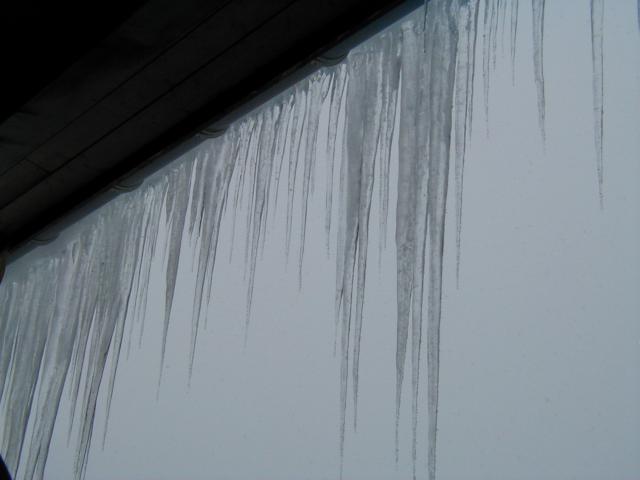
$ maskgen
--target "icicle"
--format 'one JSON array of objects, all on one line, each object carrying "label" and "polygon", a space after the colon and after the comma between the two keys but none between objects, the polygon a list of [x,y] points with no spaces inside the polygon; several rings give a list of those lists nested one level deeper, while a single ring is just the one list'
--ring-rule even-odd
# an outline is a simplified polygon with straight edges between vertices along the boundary
[{"label": "icicle", "polygon": [[15,283],[6,282],[0,286],[0,327],[0,401],[2,400],[5,384],[9,370],[10,362],[12,357],[17,328],[18,328],[18,316],[16,311],[18,307],[19,290]]},{"label": "icicle", "polygon": [[[209,239],[204,225],[207,221],[210,214],[208,210],[208,206],[207,202],[212,194],[212,185],[210,185],[211,179],[215,175],[216,159],[212,158],[208,153],[200,157],[199,170],[198,175],[203,183],[208,186],[205,193],[204,187],[201,195],[198,200],[200,203],[197,210],[200,210],[197,233],[198,245],[196,249],[195,258],[196,282],[194,292],[191,332],[190,359],[190,371],[191,373],[195,354],[195,349],[201,316],[205,286],[205,278],[207,273],[208,255],[210,250]],[[233,222],[231,234],[233,238],[235,231],[236,215],[240,187],[239,183],[236,192],[233,213]],[[220,140],[216,138],[209,141],[215,145]],[[192,201],[196,201],[195,197]]]},{"label": "icicle", "polygon": [[192,186],[190,194],[191,204],[189,219],[188,234],[193,239],[194,232],[196,225],[200,226],[203,213],[204,204],[203,203],[204,190],[206,183],[206,179],[202,173],[206,155],[201,155],[195,154],[193,162],[193,173]]},{"label": "icicle", "polygon": [[420,151],[418,143],[418,112],[420,99],[420,75],[418,67],[421,63],[419,59],[419,33],[415,24],[407,23],[402,26],[402,64],[400,106],[399,153],[396,223],[397,281],[397,336],[396,359],[396,462],[398,458],[399,441],[398,436],[401,397],[410,320],[414,270],[416,266],[414,262],[415,249],[416,187],[415,181],[416,175],[417,159]]},{"label": "icicle", "polygon": [[269,134],[262,143],[261,148],[262,155],[269,156],[271,164],[269,171],[269,177],[266,183],[264,217],[261,223],[260,242],[260,255],[263,259],[267,235],[267,228],[269,213],[271,209],[275,210],[277,198],[277,190],[272,201],[272,189],[277,189],[277,180],[276,175],[279,175],[278,168],[281,167],[282,159],[278,155],[278,138],[280,136],[280,130],[286,122],[284,117],[286,113],[283,106],[280,101],[272,102],[271,113],[271,123],[269,127]]},{"label": "icicle", "polygon": [[272,128],[274,121],[272,109],[268,108],[262,113],[261,124],[258,139],[258,150],[255,155],[256,159],[256,172],[254,180],[254,190],[253,201],[250,209],[251,227],[249,231],[250,244],[249,271],[249,278],[247,290],[247,300],[245,326],[245,343],[247,338],[251,313],[252,300],[258,249],[267,216],[266,212],[269,199],[269,187],[274,159],[273,154],[273,149],[275,138]]},{"label": "icicle", "polygon": [[295,186],[302,142],[303,133],[307,115],[307,92],[299,86],[295,89],[294,112],[292,121],[291,140],[289,155],[288,186],[287,219],[285,250],[285,255],[288,260],[290,248],[293,213],[293,205],[295,190]]},{"label": "icicle", "polygon": [[282,176],[282,169],[284,162],[285,155],[288,136],[290,129],[294,100],[293,96],[289,96],[283,103],[282,110],[279,121],[279,126],[276,130],[277,135],[275,147],[275,157],[276,167],[274,173],[275,180],[274,203],[274,216],[277,209],[280,186],[280,180]]},{"label": "icicle", "polygon": [[159,229],[162,212],[162,200],[166,186],[166,182],[158,182],[158,184],[150,186],[146,196],[148,203],[146,208],[145,227],[143,235],[142,256],[138,283],[137,288],[141,293],[136,299],[135,316],[140,319],[139,345],[141,347],[147,310],[148,294],[148,287],[150,279],[152,259],[155,257]]},{"label": "icicle", "polygon": [[492,60],[492,67],[495,72],[497,62],[498,42],[498,34],[500,38],[501,53],[504,55],[504,40],[506,16],[506,10],[504,7],[504,0],[496,0],[495,17],[494,23],[493,44],[492,48],[494,54]]},{"label": "icicle", "polygon": [[[239,173],[237,176],[237,180],[233,197],[232,213],[233,217],[232,222],[229,261],[231,261],[235,242],[236,224],[240,202],[245,182],[245,174],[247,169],[249,142],[254,122],[248,121],[241,124],[240,131],[235,134],[239,147],[235,157],[236,162],[240,165]],[[229,135],[233,135],[231,132]]]},{"label": "icicle", "polygon": [[[356,305],[353,341],[353,359],[352,366],[354,413],[354,429],[357,424],[360,350],[362,329],[368,245],[368,238],[369,222],[374,180],[375,164],[380,134],[383,101],[381,90],[385,61],[381,51],[370,47],[372,51],[364,52],[364,77],[365,97],[363,105],[359,107],[364,111],[355,115],[349,115],[349,122],[347,126],[347,135],[350,140],[354,121],[363,121],[363,126],[354,125],[356,129],[355,142],[359,137],[362,128],[362,142],[360,146],[348,144],[348,161],[361,162],[358,197],[357,254]],[[353,187],[355,182],[349,181],[349,187]],[[350,169],[351,173],[357,169]],[[349,105],[354,106],[350,101]]]},{"label": "icicle", "polygon": [[125,323],[130,309],[135,277],[135,268],[140,260],[140,253],[137,240],[143,232],[141,228],[143,213],[140,208],[140,202],[133,202],[129,204],[125,203],[120,211],[116,211],[115,215],[125,222],[127,227],[123,245],[122,254],[117,272],[117,284],[113,287],[118,289],[111,294],[118,297],[116,309],[109,312],[110,316],[115,316],[116,320],[111,347],[112,358],[107,393],[105,424],[103,438],[103,447],[106,441],[107,429],[121,349],[125,327]]},{"label": "icicle", "polygon": [[[75,467],[75,475],[78,480],[84,478],[93,431],[98,396],[106,366],[107,355],[113,342],[115,347],[112,357],[112,371],[111,378],[115,378],[120,342],[122,316],[126,294],[125,290],[129,284],[121,277],[127,270],[120,267],[125,266],[128,254],[126,228],[128,222],[122,222],[122,212],[116,207],[120,206],[116,203],[109,206],[100,220],[99,228],[106,239],[102,249],[98,252],[97,259],[105,265],[99,271],[99,292],[95,309],[96,318],[92,332],[86,375],[87,379],[82,404],[79,447]],[[107,398],[112,395],[114,381],[110,380]],[[110,235],[112,226],[116,226],[120,231]]]},{"label": "icicle", "polygon": [[101,231],[97,230],[88,234],[80,241],[80,262],[84,265],[81,278],[85,279],[81,293],[81,304],[79,308],[79,326],[75,345],[71,376],[71,421],[69,427],[69,436],[71,436],[79,394],[83,366],[90,333],[93,325],[98,297],[98,286],[94,281],[89,280],[98,278],[99,270],[99,251],[104,239],[99,237]]},{"label": "icicle", "polygon": [[[202,218],[199,234],[200,239],[196,271],[196,285],[194,294],[189,361],[189,382],[192,376],[196,345],[205,294],[208,302],[210,297],[211,281],[215,264],[220,226],[229,187],[234,170],[236,156],[232,154],[232,141],[243,142],[238,155],[248,149],[249,140],[244,134],[252,129],[253,125],[244,124],[239,135],[235,129],[230,130],[227,135],[212,140],[208,146],[215,154],[204,157],[202,174],[206,180],[208,185],[203,195]],[[240,178],[242,178],[245,170],[242,168]],[[237,204],[233,211],[235,216],[237,212]]]},{"label": "icicle", "polygon": [[[345,256],[347,229],[346,212],[344,208],[338,208],[338,228],[336,246],[336,273],[335,310],[335,327],[334,350],[334,355],[336,354],[340,327],[342,315],[342,309],[345,269]],[[346,178],[348,164],[345,160],[346,154],[346,137],[343,137],[342,147],[339,176],[339,187],[338,192],[340,205],[346,205],[346,192],[347,176]]]},{"label": "icicle", "polygon": [[[445,1],[430,3],[427,8],[426,44],[427,64],[431,63],[427,79],[428,91],[428,129],[426,152],[429,160],[427,209],[429,265],[428,315],[427,334],[427,407],[428,429],[428,467],[430,480],[434,480],[436,472],[436,449],[439,373],[440,328],[442,285],[442,271],[445,219],[449,166],[449,153],[452,124],[453,89],[455,76],[456,52],[458,41],[455,26],[455,15],[459,5]],[[414,360],[419,366],[420,340],[420,327],[412,329],[414,349]],[[417,402],[417,378],[414,378],[414,398]],[[415,301],[413,315],[417,317],[416,307],[421,308]],[[418,284],[414,279],[414,289]],[[422,296],[414,294],[414,299]]]},{"label": "icicle", "polygon": [[395,126],[400,75],[400,64],[398,35],[396,31],[389,31],[382,36],[379,48],[383,51],[380,57],[380,69],[383,73],[383,78],[381,83],[382,121],[377,149],[378,153],[376,161],[379,166],[378,170],[380,207],[380,228],[379,259],[382,260],[382,250],[386,247],[389,195],[389,184],[391,149]]},{"label": "icicle", "polygon": [[594,120],[594,140],[595,146],[599,196],[601,209],[603,206],[604,199],[603,190],[603,117],[604,113],[603,100],[603,77],[604,73],[603,64],[603,30],[604,0],[591,0],[591,35],[592,57],[593,79],[593,98]]},{"label": "icicle", "polygon": [[[341,384],[340,402],[341,407],[340,454],[342,460],[344,451],[349,366],[353,380],[354,429],[357,424],[360,346],[361,342],[367,261],[369,221],[377,159],[389,156],[393,121],[395,117],[395,103],[399,70],[385,71],[389,61],[397,63],[397,53],[395,46],[386,48],[373,44],[350,53],[347,67],[348,75],[347,97],[345,114],[346,128],[345,140],[346,156],[342,165],[341,182],[341,202],[338,244],[336,301],[336,318],[340,322]],[[352,307],[355,303],[355,310],[352,323]],[[350,362],[350,349],[353,353]]]},{"label": "icicle", "polygon": [[[186,219],[190,193],[189,184],[191,177],[191,169],[193,165],[191,162],[185,162],[171,175],[165,206],[169,231],[167,245],[168,256],[165,279],[166,279],[165,306],[164,315],[160,367],[158,382],[159,388],[163,373],[167,339],[173,301],[184,228]],[[133,259],[136,264],[138,259]]]},{"label": "icicle", "polygon": [[[138,238],[134,240],[138,254],[139,261],[136,266],[135,276],[132,291],[132,304],[131,308],[133,318],[129,325],[129,335],[127,349],[127,359],[130,353],[130,350],[134,335],[134,326],[136,321],[140,322],[140,329],[142,333],[146,311],[146,305],[151,264],[151,260],[154,256],[157,236],[152,232],[157,232],[160,214],[160,210],[159,202],[152,202],[155,193],[158,189],[151,185],[148,190],[142,193],[138,199],[141,205],[142,213],[140,220],[140,234]],[[140,335],[140,343],[142,339],[142,335]]]},{"label": "icicle", "polygon": [[469,139],[471,127],[473,100],[473,88],[475,65],[475,48],[479,0],[474,0],[460,7],[458,23],[460,30],[455,78],[455,100],[454,104],[455,114],[455,174],[456,196],[456,281],[459,282],[461,247],[462,213],[464,168],[467,146]]},{"label": "icicle", "polygon": [[[206,256],[204,283],[204,289],[207,301],[205,311],[206,312],[211,304],[213,276],[215,268],[220,228],[228,197],[229,187],[234,170],[233,156],[233,145],[230,137],[223,140],[218,152],[219,158],[214,179],[214,196],[209,200],[210,210],[205,232],[203,235],[206,239],[209,250],[205,251],[204,242],[201,246],[200,256]],[[193,340],[191,354],[190,373],[193,366],[197,328],[193,329]],[[207,316],[205,316],[205,327],[207,323]]]},{"label": "icicle", "polygon": [[493,0],[485,0],[484,4],[483,21],[483,50],[482,54],[484,102],[485,119],[487,130],[487,136],[489,131],[489,105],[490,83],[490,57],[491,59],[490,50],[490,10],[493,5]]},{"label": "icicle", "polygon": [[259,166],[259,154],[261,134],[264,121],[264,112],[258,115],[250,135],[247,161],[250,187],[248,198],[248,215],[246,216],[245,225],[247,235],[245,241],[244,263],[245,267],[244,272],[245,281],[251,274],[251,266],[250,259],[252,243],[251,236],[253,221],[253,209],[255,202],[257,184],[257,178]]},{"label": "icicle", "polygon": [[515,84],[516,57],[517,37],[519,6],[519,0],[511,0],[511,13],[510,36],[510,52],[512,71],[512,84],[516,85]]},{"label": "icicle", "polygon": [[298,266],[299,288],[302,286],[302,272],[306,234],[306,230],[309,196],[311,187],[316,154],[318,126],[322,103],[322,78],[317,75],[310,79],[308,83],[307,106],[306,110],[307,114],[305,125],[306,132],[304,161],[303,170],[303,175],[300,238]]},{"label": "icicle", "polygon": [[[428,204],[430,181],[430,165],[434,160],[428,154],[428,138],[421,138],[429,135],[431,127],[427,122],[427,104],[429,110],[437,107],[428,103],[431,98],[430,92],[432,77],[432,69],[436,66],[432,62],[432,46],[428,44],[430,39],[427,32],[430,27],[430,21],[434,15],[433,11],[441,5],[432,3],[427,7],[424,44],[424,60],[421,80],[425,85],[419,94],[420,108],[418,112],[418,151],[420,156],[416,158],[415,177],[416,187],[414,212],[416,216],[413,220],[415,231],[415,238],[414,265],[412,286],[413,290],[411,300],[411,389],[412,411],[412,453],[413,477],[416,478],[419,375],[421,352],[423,318],[422,313],[426,239],[427,235]],[[431,443],[431,435],[428,436],[429,444]],[[433,418],[428,418],[430,424]]]},{"label": "icicle", "polygon": [[484,98],[484,104],[487,134],[489,136],[489,112],[491,73],[496,68],[497,50],[497,41],[499,22],[501,13],[501,4],[500,0],[486,0],[484,5],[483,22],[483,76]]},{"label": "icicle", "polygon": [[59,270],[55,308],[47,333],[47,338],[56,340],[47,343],[42,364],[42,372],[40,380],[41,387],[38,397],[36,410],[43,413],[35,417],[34,425],[24,477],[36,480],[42,479],[57,413],[71,358],[79,317],[80,299],[78,295],[82,290],[85,279],[81,274],[81,266],[79,262],[78,245],[74,244],[66,253]]},{"label": "icicle", "polygon": [[5,388],[3,419],[3,441],[1,446],[5,462],[10,472],[17,472],[24,443],[27,425],[47,338],[47,333],[52,314],[50,307],[55,302],[55,289],[47,288],[45,292],[37,292],[42,286],[55,284],[57,262],[53,260],[41,265],[41,268],[35,267],[29,272],[25,287],[18,298],[20,323],[16,335],[11,370]]},{"label": "icicle", "polygon": [[334,168],[336,156],[335,150],[336,140],[338,129],[338,122],[343,99],[347,84],[346,65],[340,65],[335,69],[331,89],[331,93],[329,111],[329,119],[327,139],[327,187],[325,201],[326,208],[325,219],[325,225],[327,248],[328,253],[329,247],[331,228],[332,208],[334,181]]},{"label": "icicle", "polygon": [[498,10],[500,18],[500,27],[501,51],[503,57],[505,53],[505,47],[506,25],[507,11],[506,4],[506,0],[499,0],[498,5]]},{"label": "icicle", "polygon": [[[430,480],[435,478],[438,390],[440,306],[442,278],[441,274],[444,221],[449,165],[449,150],[454,102],[454,82],[458,36],[456,27],[457,13],[462,4],[471,9],[462,16],[464,31],[475,16],[474,7],[463,3],[433,0],[427,4],[424,32],[424,49],[419,48],[422,33],[410,24],[403,26],[403,44],[399,174],[396,230],[398,281],[398,310],[396,412],[396,433],[398,423],[407,343],[411,324],[412,406],[412,458],[414,477],[416,477],[419,372],[422,340],[422,310],[425,270],[426,265],[428,272],[427,361],[428,464]],[[470,84],[470,71],[458,80],[464,85]],[[466,96],[459,111],[467,112],[469,101]],[[423,49],[423,61],[414,60]]]},{"label": "icicle", "polygon": [[342,235],[341,240],[342,266],[338,280],[339,302],[338,312],[341,316],[341,331],[340,352],[341,356],[340,379],[340,468],[341,476],[344,453],[349,365],[349,349],[351,342],[351,315],[358,240],[358,225],[363,154],[362,149],[364,133],[364,110],[366,98],[364,67],[364,55],[352,55],[348,62],[349,75],[350,79],[347,92],[347,104],[348,132],[346,136],[346,149],[347,155],[344,162],[346,172],[343,210],[344,216],[340,226]]},{"label": "icicle", "polygon": [[539,121],[539,125],[543,142],[545,141],[545,89],[544,80],[543,57],[544,25],[545,0],[532,0],[533,36],[534,51],[533,56],[535,81],[537,92]]}]

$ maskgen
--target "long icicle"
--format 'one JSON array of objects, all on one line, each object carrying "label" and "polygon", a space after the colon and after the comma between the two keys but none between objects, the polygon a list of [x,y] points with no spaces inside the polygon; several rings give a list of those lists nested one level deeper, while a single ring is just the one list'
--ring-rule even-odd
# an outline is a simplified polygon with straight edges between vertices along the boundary
[{"label": "long icicle", "polygon": [[160,367],[158,381],[158,393],[164,368],[167,339],[170,320],[173,303],[182,242],[182,238],[186,219],[189,200],[192,162],[185,162],[172,174],[170,188],[171,194],[167,196],[165,208],[167,213],[169,231],[167,245],[168,254],[165,279],[166,279],[165,308],[164,313]]},{"label": "long icicle", "polygon": [[510,35],[510,50],[512,73],[512,84],[515,85],[516,56],[517,38],[518,25],[519,5],[519,0],[511,0],[511,12]]},{"label": "long icicle", "polygon": [[[358,228],[362,173],[364,126],[364,103],[366,99],[366,88],[363,82],[350,81],[347,88],[347,114],[346,157],[344,161],[345,174],[343,217],[341,224],[341,237],[338,241],[342,246],[341,250],[342,256],[341,262],[342,268],[338,267],[337,289],[339,293],[337,312],[341,317],[341,331],[340,352],[341,356],[340,371],[340,477],[342,478],[344,454],[349,367],[349,348],[352,343],[352,312],[354,279],[356,275],[358,240]],[[352,80],[364,80],[365,58],[362,54],[350,56],[348,63],[349,75]]]},{"label": "long icicle", "polygon": [[[359,185],[357,241],[356,311],[354,324],[352,372],[353,386],[354,414],[354,430],[357,425],[360,351],[362,330],[368,246],[369,221],[374,182],[376,153],[381,126],[382,102],[383,63],[386,64],[383,54],[380,50],[370,47],[363,52],[364,62],[362,72],[364,76],[364,103],[359,107],[363,110],[359,115],[349,116],[363,122],[362,129],[362,144],[355,153],[350,148],[348,162],[357,161],[361,163]],[[351,117],[347,128],[353,126]],[[354,153],[361,158],[351,159]]]},{"label": "long icicle", "polygon": [[604,0],[591,0],[590,8],[591,18],[591,45],[592,49],[593,91],[594,129],[594,137],[598,183],[598,189],[601,209],[604,205],[603,182],[603,118],[604,114],[603,97],[603,87],[604,83],[603,78],[604,73],[603,64],[603,32]]},{"label": "long icicle", "polygon": [[251,220],[251,228],[249,233],[250,249],[249,280],[247,290],[247,304],[245,324],[245,343],[247,338],[251,311],[255,275],[260,239],[267,216],[266,211],[269,198],[269,184],[271,177],[274,160],[272,155],[275,138],[274,133],[271,127],[273,123],[273,110],[268,108],[263,114],[259,135],[258,150],[255,154],[257,163],[254,184],[255,193],[253,197],[253,203],[250,210]]},{"label": "long icicle", "polygon": [[545,5],[545,0],[532,0],[533,41],[533,51],[534,77],[537,93],[538,110],[539,126],[544,144],[546,138],[545,129],[545,114],[546,110],[545,99],[545,85],[543,59],[544,27]]},{"label": "long icicle", "polygon": [[[431,25],[427,24],[427,56],[431,45],[432,64],[430,70],[429,87],[429,134],[426,149],[429,161],[428,215],[429,263],[428,319],[427,330],[427,408],[429,445],[428,450],[428,463],[429,479],[434,480],[436,475],[436,452],[439,376],[440,326],[441,314],[442,274],[445,220],[449,167],[450,140],[452,128],[453,91],[458,40],[458,32],[434,15]],[[456,25],[457,13],[461,4],[442,2],[438,16],[449,19],[451,25]]]},{"label": "long icicle", "polygon": [[319,119],[321,110],[322,100],[322,76],[318,74],[308,80],[307,108],[306,109],[307,115],[305,127],[306,132],[305,141],[305,153],[303,159],[303,166],[301,218],[299,251],[298,262],[298,278],[299,288],[302,288],[303,263],[306,240],[308,205],[313,183],[313,174],[315,163]]},{"label": "long icicle", "polygon": [[418,67],[419,41],[419,33],[416,26],[410,23],[402,25],[402,63],[400,103],[399,150],[398,178],[396,218],[397,296],[397,334],[396,357],[396,462],[399,454],[399,440],[398,436],[401,401],[411,311],[410,307],[413,289],[415,238],[414,220],[415,216],[415,172],[419,150],[417,141],[419,77]]},{"label": "long icicle", "polygon": [[475,47],[479,4],[479,0],[474,0],[460,7],[460,18],[458,23],[461,30],[458,41],[455,78],[455,97],[454,101],[455,119],[454,127],[456,206],[456,282],[459,283],[460,271],[462,220],[463,188],[465,160],[471,129],[473,98],[473,85],[475,66]]},{"label": "long icicle", "polygon": [[[47,343],[43,360],[41,384],[45,386],[39,393],[37,403],[37,410],[45,413],[35,418],[28,459],[26,465],[25,478],[42,478],[64,385],[66,380],[71,358],[68,352],[72,350],[78,324],[78,309],[80,305],[78,294],[82,291],[85,278],[81,275],[78,244],[74,244],[66,251],[58,273],[60,281],[57,286],[57,300],[54,307],[53,318],[49,325],[48,337],[57,340]],[[61,321],[67,314],[70,322]]]},{"label": "long icicle", "polygon": [[389,199],[389,187],[390,165],[392,149],[392,143],[396,125],[396,118],[398,106],[398,95],[400,76],[400,49],[399,32],[392,30],[387,32],[381,37],[380,48],[384,52],[380,57],[382,64],[380,68],[383,72],[383,81],[381,86],[382,104],[382,123],[378,142],[377,155],[380,208],[380,223],[379,262],[382,262],[382,253],[387,244],[387,230]]},{"label": "long icicle", "polygon": [[18,325],[13,352],[13,357],[4,399],[5,409],[2,413],[4,418],[2,450],[5,462],[10,472],[17,472],[25,440],[27,425],[47,338],[46,336],[51,319],[50,307],[55,301],[55,289],[50,288],[39,294],[37,290],[39,276],[53,286],[56,279],[56,262],[54,261],[32,268],[28,275],[20,303],[22,311],[20,317],[23,321]]},{"label": "long icicle", "polygon": [[334,168],[336,161],[336,140],[338,129],[338,122],[342,104],[347,84],[346,65],[341,65],[336,68],[332,77],[329,113],[327,140],[327,164],[325,206],[325,222],[326,244],[327,253],[330,249],[330,240],[333,206],[334,174]]}]

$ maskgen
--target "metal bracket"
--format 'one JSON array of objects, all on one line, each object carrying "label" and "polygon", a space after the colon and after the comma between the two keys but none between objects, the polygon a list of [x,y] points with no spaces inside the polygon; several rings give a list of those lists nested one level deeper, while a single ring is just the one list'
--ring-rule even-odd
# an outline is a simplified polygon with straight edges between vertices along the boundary
[{"label": "metal bracket", "polygon": [[200,131],[198,134],[200,137],[209,138],[215,138],[220,136],[224,134],[228,129],[228,125],[223,126],[219,126],[211,126]]},{"label": "metal bracket", "polygon": [[51,232],[42,234],[39,235],[31,238],[30,241],[31,242],[37,245],[45,245],[49,244],[59,237],[59,233],[57,232]]},{"label": "metal bracket", "polygon": [[334,55],[325,54],[321,55],[314,60],[318,65],[328,67],[336,65],[341,63],[347,58],[349,51],[339,54],[332,54]]},{"label": "metal bracket", "polygon": [[143,183],[143,179],[131,175],[124,178],[122,178],[117,182],[111,185],[111,190],[119,193],[126,192],[130,192],[135,190],[140,187]]}]

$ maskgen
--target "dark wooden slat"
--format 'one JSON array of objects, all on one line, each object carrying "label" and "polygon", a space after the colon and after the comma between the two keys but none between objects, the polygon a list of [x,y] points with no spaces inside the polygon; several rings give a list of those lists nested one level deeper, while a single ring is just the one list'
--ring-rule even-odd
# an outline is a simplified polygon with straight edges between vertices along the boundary
[{"label": "dark wooden slat", "polygon": [[4,172],[2,176],[2,189],[0,189],[0,205],[6,205],[12,202],[23,193],[26,187],[32,186],[36,185],[48,176],[43,170],[27,161],[21,161]]},{"label": "dark wooden slat", "polygon": [[[15,163],[67,127],[76,119],[113,91],[128,83],[129,79],[190,33],[232,0],[154,0],[148,2],[94,48],[80,59],[21,107],[21,111],[29,113],[24,115],[14,114],[0,125],[0,138],[10,138],[24,146],[17,157],[1,156],[0,161]],[[45,168],[52,168],[45,162],[38,162]],[[85,43],[87,39],[77,38],[77,43]]]},{"label": "dark wooden slat", "polygon": [[[50,139],[29,155],[30,160],[48,170],[53,171],[82,151],[88,148],[110,132],[128,121],[182,82],[200,68],[221,53],[230,48],[250,32],[261,25],[284,7],[292,3],[292,0],[273,0],[256,4],[254,0],[236,0],[228,5],[184,39],[129,78],[127,82],[111,92],[73,121],[62,131]],[[250,9],[252,13],[250,17],[242,14]]]},{"label": "dark wooden slat", "polygon": [[3,63],[3,73],[0,77],[0,121],[8,117],[36,93],[62,73],[67,66],[79,58],[97,42],[110,32],[145,2],[141,0],[133,0],[126,2],[114,2],[103,0],[81,1],[38,2],[31,0],[3,2],[0,14],[0,57]]}]

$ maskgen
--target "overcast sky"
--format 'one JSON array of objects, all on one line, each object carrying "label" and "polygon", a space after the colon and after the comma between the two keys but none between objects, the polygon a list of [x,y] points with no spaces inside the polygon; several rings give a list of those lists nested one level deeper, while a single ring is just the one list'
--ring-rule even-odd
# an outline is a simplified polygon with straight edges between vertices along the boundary
[{"label": "overcast sky", "polygon": [[[547,1],[544,59],[547,101],[547,143],[543,148],[538,125],[532,66],[530,2],[521,1],[515,82],[512,87],[507,32],[504,53],[499,41],[497,67],[492,76],[489,119],[484,118],[481,70],[477,72],[473,137],[466,168],[460,282],[456,288],[454,214],[447,217],[441,350],[438,479],[636,479],[640,477],[640,104],[640,38],[635,0],[605,1],[605,68],[604,209],[599,208],[593,126],[589,0]],[[186,385],[194,278],[188,242],[183,251],[162,387],[156,401],[163,308],[163,257],[157,256],[142,347],[137,348],[137,332],[128,359],[123,349],[105,447],[101,448],[104,403],[100,404],[86,479],[334,479],[338,477],[339,359],[334,354],[335,236],[330,257],[326,255],[324,229],[324,166],[320,160],[310,210],[302,290],[298,290],[295,254],[287,265],[284,258],[285,210],[283,202],[270,224],[263,257],[258,266],[248,343],[244,347],[245,291],[243,229],[238,230],[231,262],[230,216],[224,220],[208,326],[200,335],[192,384]],[[392,161],[388,246],[378,262],[378,202],[374,200],[362,348],[358,431],[347,428],[344,479],[407,479],[411,477],[409,391],[405,392],[401,421],[399,465],[394,462],[396,291],[394,232],[397,154]],[[72,478],[75,438],[67,447],[68,405],[65,399],[54,436],[45,478]],[[426,401],[420,415],[419,472],[426,479]]]}]

